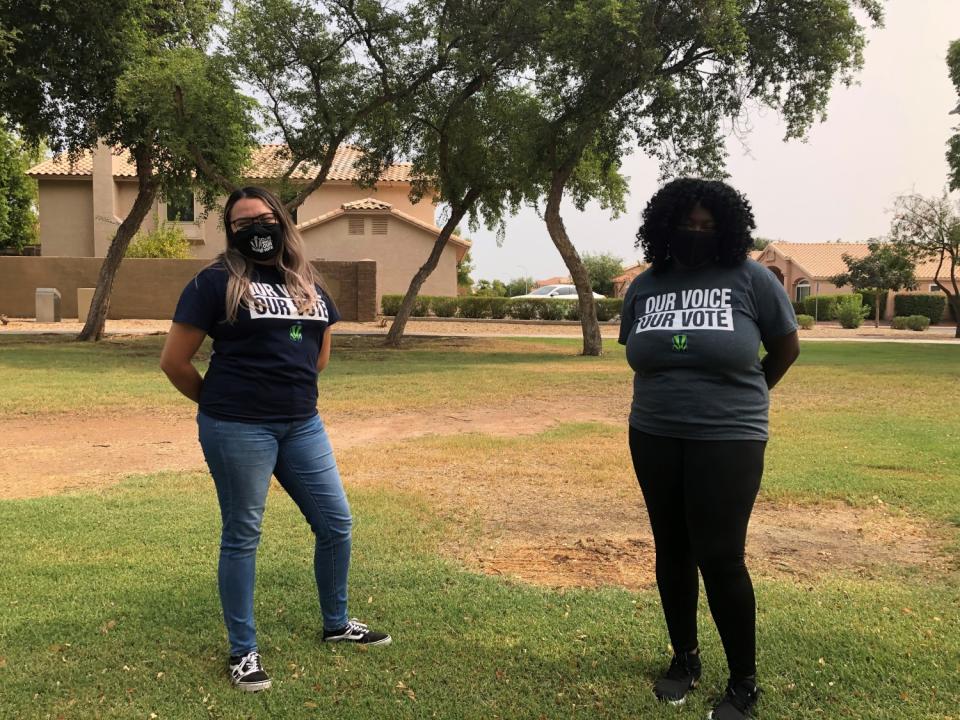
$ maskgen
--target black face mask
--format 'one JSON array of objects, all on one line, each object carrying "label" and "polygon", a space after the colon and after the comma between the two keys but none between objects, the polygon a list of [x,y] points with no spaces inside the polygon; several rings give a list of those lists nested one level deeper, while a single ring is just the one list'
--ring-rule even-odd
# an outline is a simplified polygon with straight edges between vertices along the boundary
[{"label": "black face mask", "polygon": [[234,233],[233,238],[234,247],[243,255],[253,260],[268,260],[274,258],[283,248],[283,228],[279,223],[265,224],[255,223]]},{"label": "black face mask", "polygon": [[714,231],[695,231],[683,229],[676,229],[670,239],[669,250],[672,257],[682,266],[686,268],[697,268],[716,259],[719,253],[719,239]]}]

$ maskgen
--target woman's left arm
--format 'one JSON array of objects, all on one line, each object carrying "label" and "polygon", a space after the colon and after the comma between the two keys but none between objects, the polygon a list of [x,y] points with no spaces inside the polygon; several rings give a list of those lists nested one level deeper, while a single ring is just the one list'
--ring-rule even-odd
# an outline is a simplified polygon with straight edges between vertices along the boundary
[{"label": "woman's left arm", "polygon": [[798,357],[800,352],[798,333],[795,331],[773,339],[764,340],[763,344],[767,353],[761,361],[768,389],[772,389],[782,378]]},{"label": "woman's left arm", "polygon": [[317,367],[318,373],[323,371],[326,367],[328,365],[331,353],[331,343],[332,337],[331,328],[329,325],[324,332],[317,362]]}]

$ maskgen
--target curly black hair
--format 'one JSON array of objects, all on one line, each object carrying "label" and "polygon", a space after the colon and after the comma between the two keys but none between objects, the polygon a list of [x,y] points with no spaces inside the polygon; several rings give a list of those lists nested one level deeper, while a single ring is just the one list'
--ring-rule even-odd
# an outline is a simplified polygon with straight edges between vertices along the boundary
[{"label": "curly black hair", "polygon": [[719,263],[725,266],[734,266],[744,261],[753,244],[751,232],[756,226],[750,203],[741,193],[721,181],[692,178],[679,178],[668,183],[653,195],[643,212],[641,225],[637,232],[635,247],[643,247],[646,261],[652,264],[654,274],[671,267],[672,261],[669,250],[669,241],[671,234],[697,204],[709,211],[714,219],[720,248]]}]

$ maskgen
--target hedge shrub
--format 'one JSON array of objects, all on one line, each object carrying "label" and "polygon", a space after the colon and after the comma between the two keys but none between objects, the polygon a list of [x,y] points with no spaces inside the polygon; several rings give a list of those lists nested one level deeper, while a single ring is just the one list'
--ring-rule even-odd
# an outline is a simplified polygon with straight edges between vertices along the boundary
[{"label": "hedge shrub", "polygon": [[399,310],[403,297],[402,295],[390,295],[384,294],[381,299],[381,313],[385,316],[395,316]]},{"label": "hedge shrub", "polygon": [[803,302],[803,314],[811,315],[820,321],[837,320],[837,304],[840,299],[849,297],[849,293],[844,295],[812,295],[805,298]]},{"label": "hedge shrub", "polygon": [[491,297],[488,304],[490,311],[490,316],[495,319],[502,319],[507,317],[509,308],[509,298],[501,297]]},{"label": "hedge shrub", "polygon": [[431,307],[434,313],[437,317],[448,318],[455,317],[459,306],[459,298],[453,297],[436,296],[432,298]]},{"label": "hedge shrub", "polygon": [[459,298],[459,313],[462,318],[481,318],[490,317],[490,302],[492,298],[488,297],[483,297],[472,296]]},{"label": "hedge shrub", "polygon": [[895,316],[903,316],[922,315],[928,318],[934,325],[943,319],[946,305],[945,295],[928,293],[924,294],[901,294],[896,296],[894,302]]},{"label": "hedge shrub", "polygon": [[622,298],[605,298],[596,300],[597,310],[597,316],[599,321],[608,321],[619,315],[622,310]]},{"label": "hedge shrub", "polygon": [[[864,291],[857,294],[861,294],[863,306],[868,310],[866,318],[875,318],[875,311],[874,304],[876,297],[876,292]],[[881,294],[880,305],[880,320],[885,319],[889,293],[886,291]]]},{"label": "hedge shrub", "polygon": [[915,331],[925,331],[930,325],[930,319],[924,315],[911,315],[906,318],[906,325],[908,329]]},{"label": "hedge shrub", "polygon": [[538,307],[537,304],[540,301],[527,299],[511,299],[509,303],[509,313],[512,318],[526,320],[536,319]]},{"label": "hedge shrub", "polygon": [[815,325],[815,319],[813,316],[805,314],[798,314],[796,318],[799,325],[802,329],[807,330],[812,329]]},{"label": "hedge shrub", "polygon": [[538,315],[540,319],[554,321],[566,319],[568,314],[568,305],[576,305],[576,301],[569,301],[549,299],[539,301]]}]

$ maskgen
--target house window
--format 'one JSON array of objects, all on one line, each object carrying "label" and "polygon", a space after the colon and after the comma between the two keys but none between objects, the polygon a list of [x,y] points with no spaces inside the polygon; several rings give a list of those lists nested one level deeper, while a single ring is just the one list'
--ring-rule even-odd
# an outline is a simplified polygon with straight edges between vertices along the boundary
[{"label": "house window", "polygon": [[298,208],[294,208],[294,209],[287,211],[294,225],[296,225],[298,221]]},{"label": "house window", "polygon": [[350,235],[364,235],[365,231],[364,222],[364,218],[355,218],[349,218],[348,233]]},{"label": "house window", "polygon": [[797,302],[801,302],[811,294],[811,286],[808,280],[802,279],[796,283],[796,296],[795,298]]},{"label": "house window", "polygon": [[385,217],[376,217],[372,219],[372,235],[386,235],[388,227],[388,219]]},{"label": "house window", "polygon": [[182,194],[172,195],[167,199],[166,219],[170,222],[193,222],[195,218],[194,211],[194,194],[191,192]]},{"label": "house window", "polygon": [[929,285],[929,292],[932,293],[937,293],[941,291],[939,286],[937,284],[933,283]]}]

